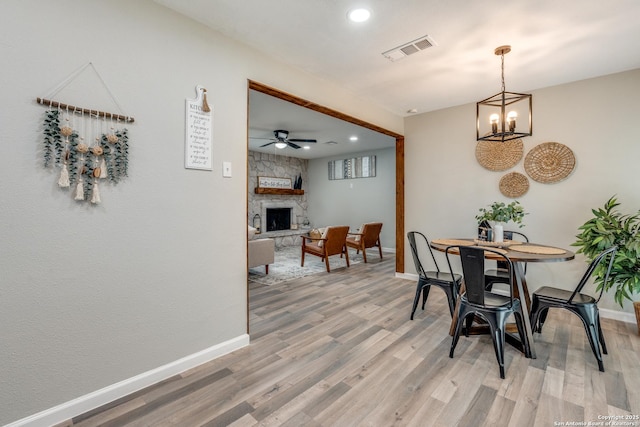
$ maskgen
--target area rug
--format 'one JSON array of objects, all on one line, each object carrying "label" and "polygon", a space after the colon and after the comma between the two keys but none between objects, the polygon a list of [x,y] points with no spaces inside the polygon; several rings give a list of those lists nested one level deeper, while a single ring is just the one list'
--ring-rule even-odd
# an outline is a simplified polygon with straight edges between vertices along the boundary
[{"label": "area rug", "polygon": [[[290,246],[275,250],[275,262],[269,265],[269,274],[265,274],[265,270],[264,265],[249,269],[249,282],[264,285],[272,285],[284,281],[321,273],[326,273],[326,267],[324,261],[319,257],[307,254],[305,257],[305,263],[304,267],[300,267],[301,255],[301,250],[300,246]],[[346,267],[346,260],[338,255],[329,257],[330,267],[332,271]],[[363,261],[362,254],[356,254],[355,251],[349,251],[350,264],[357,264]],[[372,256],[377,256],[377,254],[372,254]]]}]

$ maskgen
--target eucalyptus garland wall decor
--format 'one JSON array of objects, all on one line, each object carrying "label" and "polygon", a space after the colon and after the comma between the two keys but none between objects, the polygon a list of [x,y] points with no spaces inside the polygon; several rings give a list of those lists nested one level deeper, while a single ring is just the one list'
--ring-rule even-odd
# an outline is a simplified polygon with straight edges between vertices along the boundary
[{"label": "eucalyptus garland wall decor", "polygon": [[[105,120],[100,120],[98,116],[93,121],[91,116],[87,119],[82,111],[80,119],[74,115],[71,119],[68,111],[57,109],[50,109],[45,112],[43,148],[44,167],[60,167],[60,173],[57,183],[60,188],[72,188],[74,199],[80,201],[89,201],[94,204],[101,203],[98,181],[104,179],[115,185],[128,175],[128,130],[124,128],[116,128],[119,120],[109,123]],[[106,126],[110,128],[106,131],[102,128]],[[82,132],[77,128],[82,127]]]},{"label": "eucalyptus garland wall decor", "polygon": [[68,85],[86,69],[91,67],[117,107],[122,111],[122,109],[93,64],[89,62],[73,73],[53,90],[49,98],[36,98],[37,102],[50,108],[45,112],[44,126],[43,153],[45,167],[60,168],[57,184],[62,189],[72,188],[73,199],[79,201],[89,201],[93,204],[101,203],[99,180],[105,180],[113,184],[117,184],[128,175],[128,130],[120,125],[124,123],[132,123],[134,119],[128,116],[77,107],[52,100],[53,96]]}]

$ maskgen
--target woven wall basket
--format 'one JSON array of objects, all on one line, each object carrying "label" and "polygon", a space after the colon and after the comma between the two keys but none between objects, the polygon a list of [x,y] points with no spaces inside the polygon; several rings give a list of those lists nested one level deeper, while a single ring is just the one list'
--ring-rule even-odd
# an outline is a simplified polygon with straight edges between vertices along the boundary
[{"label": "woven wall basket", "polygon": [[517,198],[523,195],[528,191],[529,187],[529,182],[528,178],[524,175],[520,173],[516,172],[512,172],[503,176],[500,180],[499,184],[499,188],[502,194],[507,197],[512,198]]},{"label": "woven wall basket", "polygon": [[502,171],[507,170],[515,166],[523,158],[523,143],[521,139],[516,139],[504,142],[496,141],[478,141],[476,148],[476,157],[479,164],[485,168],[492,171]]},{"label": "woven wall basket", "polygon": [[525,170],[531,179],[541,183],[553,183],[558,182],[566,178],[573,170],[575,166],[575,158],[571,149],[561,143],[553,142],[545,142],[531,149],[526,155],[524,163]]}]

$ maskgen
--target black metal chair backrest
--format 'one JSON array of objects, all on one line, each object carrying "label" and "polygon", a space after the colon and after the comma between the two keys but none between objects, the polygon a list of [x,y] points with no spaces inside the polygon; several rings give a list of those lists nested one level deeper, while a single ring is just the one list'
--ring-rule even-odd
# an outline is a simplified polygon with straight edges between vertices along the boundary
[{"label": "black metal chair backrest", "polygon": [[[513,240],[514,235],[519,236],[520,239],[524,240],[524,242],[529,243],[529,241],[528,237],[524,234],[516,231],[506,230],[503,233],[503,235],[505,240]],[[507,265],[502,262],[503,261],[498,261],[497,263],[497,267],[501,269],[508,269]],[[527,267],[527,263],[524,263],[524,271],[526,274]]]},{"label": "black metal chair backrest", "polygon": [[599,302],[608,281],[610,273],[618,247],[616,246],[612,246],[599,254],[589,265],[583,276],[567,302],[571,303],[575,296],[580,293],[600,263],[604,261],[609,255],[609,260],[605,274],[604,280],[600,289],[596,302]]},{"label": "black metal chair backrest", "polygon": [[504,262],[508,271],[508,275],[510,306],[513,304],[513,263],[507,256],[493,249],[474,246],[448,246],[446,252],[447,262],[452,273],[453,271],[451,265],[450,256],[458,252],[461,260],[467,300],[473,304],[485,306],[485,251],[493,253],[500,258],[499,261]]},{"label": "black metal chair backrest", "polygon": [[513,236],[516,235],[518,236],[527,243],[529,243],[529,239],[528,238],[525,234],[515,231],[505,230],[503,233],[504,239],[511,240],[513,240]]},{"label": "black metal chair backrest", "polygon": [[428,240],[426,236],[419,232],[415,231],[411,231],[407,233],[407,237],[409,242],[415,267],[417,272],[420,276],[426,276],[425,270],[420,258],[417,245],[416,235],[421,236],[429,252],[434,265],[437,272],[440,272],[440,270],[435,257],[431,248]]}]

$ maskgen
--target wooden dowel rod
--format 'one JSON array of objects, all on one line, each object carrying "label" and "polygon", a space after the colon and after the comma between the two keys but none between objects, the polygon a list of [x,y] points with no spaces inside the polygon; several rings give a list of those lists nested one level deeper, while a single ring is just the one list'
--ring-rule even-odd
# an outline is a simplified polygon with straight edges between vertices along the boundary
[{"label": "wooden dowel rod", "polygon": [[77,107],[72,105],[65,104],[60,102],[37,97],[39,98],[36,99],[39,104],[46,105],[64,110],[75,113],[85,113],[91,115],[112,119],[122,120],[129,123],[134,123],[134,118],[130,116],[127,116],[100,111]]}]

